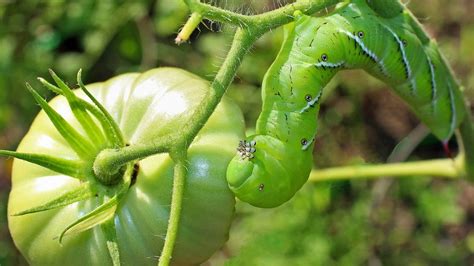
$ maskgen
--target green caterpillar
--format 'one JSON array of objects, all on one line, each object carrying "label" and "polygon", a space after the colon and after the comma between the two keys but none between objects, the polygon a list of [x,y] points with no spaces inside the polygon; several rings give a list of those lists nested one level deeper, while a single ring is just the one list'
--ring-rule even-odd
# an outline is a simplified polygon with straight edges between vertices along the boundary
[{"label": "green caterpillar", "polygon": [[451,137],[464,115],[462,105],[463,100],[459,87],[446,63],[439,52],[436,43],[428,38],[418,25],[417,21],[399,5],[381,14],[382,8],[379,1],[355,0],[339,6],[330,14],[320,19],[300,14],[295,15],[295,22],[285,26],[285,38],[278,56],[266,74],[263,83],[263,109],[257,123],[256,134],[239,143],[238,152],[228,167],[227,174],[229,185],[239,199],[259,207],[275,207],[289,200],[306,181],[312,167],[312,152],[317,126],[317,116],[323,88],[340,69],[362,69],[390,85],[439,139],[446,141]]}]

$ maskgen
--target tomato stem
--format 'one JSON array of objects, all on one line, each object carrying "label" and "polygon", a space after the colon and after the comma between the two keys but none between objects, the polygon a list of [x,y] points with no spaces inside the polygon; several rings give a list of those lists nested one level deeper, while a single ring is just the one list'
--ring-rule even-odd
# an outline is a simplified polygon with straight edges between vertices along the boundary
[{"label": "tomato stem", "polygon": [[172,200],[171,204],[171,208],[167,231],[164,245],[159,261],[158,266],[164,266],[169,265],[171,260],[178,232],[181,215],[182,205],[187,173],[186,154],[181,154],[178,158],[174,158],[175,163],[174,172]]},{"label": "tomato stem", "polygon": [[436,176],[455,179],[464,175],[464,159],[462,155],[458,155],[458,157],[454,159],[442,159],[419,161],[397,163],[374,165],[359,165],[338,167],[323,169],[313,169],[309,177],[309,181],[318,182],[340,180],[345,180],[368,179],[384,177],[399,177],[422,176]]},{"label": "tomato stem", "polygon": [[172,145],[171,138],[162,138],[152,143],[144,144],[138,144],[115,149],[105,149],[99,152],[94,161],[93,168],[94,173],[97,179],[99,179],[101,183],[106,184],[114,183],[123,176],[120,173],[125,164],[156,154],[167,152],[169,151],[169,147]]},{"label": "tomato stem", "polygon": [[193,12],[191,16],[188,20],[175,39],[176,44],[180,44],[187,41],[192,33],[197,27],[198,26],[202,19],[202,18],[201,14],[197,12]]}]

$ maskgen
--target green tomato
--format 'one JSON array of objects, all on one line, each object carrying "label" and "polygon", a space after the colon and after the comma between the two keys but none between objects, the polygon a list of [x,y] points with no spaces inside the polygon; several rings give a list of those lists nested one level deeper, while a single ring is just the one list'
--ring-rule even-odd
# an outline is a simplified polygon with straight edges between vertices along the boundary
[{"label": "green tomato", "polygon": [[[244,122],[240,109],[228,99],[224,98],[188,150],[188,174],[178,235],[171,263],[178,265],[196,264],[205,261],[226,242],[233,215],[235,200],[225,180],[226,166],[235,153],[235,146],[244,134]],[[108,265],[112,264],[107,248],[104,230],[100,225],[83,232],[68,234],[59,244],[58,237],[65,228],[80,217],[97,207],[98,199],[94,197],[57,209],[19,216],[14,214],[52,200],[65,192],[82,185],[79,180],[15,158],[13,165],[12,189],[8,202],[9,227],[15,243],[30,264],[37,265]],[[105,82],[88,85],[88,89],[108,111],[119,126],[128,145],[151,145],[153,141],[182,129],[209,90],[209,84],[200,78],[182,70],[171,68],[157,68],[141,74],[134,73],[120,75]],[[170,209],[174,163],[167,154],[159,154],[140,160],[138,174],[117,207],[113,220],[115,225],[121,261],[125,265],[156,265],[165,238]],[[18,152],[47,154],[69,159],[79,158],[52,124],[45,112],[41,110],[18,147]],[[63,96],[57,96],[49,104],[80,132],[86,135]],[[75,91],[80,98],[85,98],[84,93]],[[98,183],[93,185],[106,187]]]}]

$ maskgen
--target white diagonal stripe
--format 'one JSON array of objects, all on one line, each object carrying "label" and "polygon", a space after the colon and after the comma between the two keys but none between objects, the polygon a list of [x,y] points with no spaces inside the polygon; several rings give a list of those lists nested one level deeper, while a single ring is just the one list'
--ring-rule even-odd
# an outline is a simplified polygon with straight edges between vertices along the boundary
[{"label": "white diagonal stripe", "polygon": [[348,31],[340,29],[339,32],[340,32],[346,35],[350,38],[354,40],[361,48],[366,54],[380,66],[382,72],[385,76],[389,76],[388,71],[387,71],[383,62],[383,60],[380,60],[376,54],[367,47],[361,39],[357,36]]},{"label": "white diagonal stripe", "polygon": [[435,78],[435,74],[434,67],[431,60],[429,56],[427,56],[427,60],[430,68],[431,80],[433,86],[432,87],[433,91],[432,100],[433,104],[435,103],[437,95],[437,86]]},{"label": "white diagonal stripe", "polygon": [[408,79],[410,82],[414,91],[416,91],[416,85],[415,81],[412,77],[412,71],[408,60],[406,54],[403,43],[395,32],[387,26],[383,24],[382,24],[384,28],[388,30],[393,36],[397,42],[402,55],[402,59],[407,71]]},{"label": "white diagonal stripe", "polygon": [[322,89],[317,96],[309,102],[307,104],[300,112],[301,113],[303,113],[307,110],[315,105],[319,100],[322,94]]},{"label": "white diagonal stripe", "polygon": [[451,111],[451,118],[450,131],[448,137],[448,138],[451,137],[454,132],[457,123],[456,110],[454,99],[453,90],[449,81],[447,81],[448,90],[449,94],[450,103]]},{"label": "white diagonal stripe", "polygon": [[335,68],[342,67],[345,63],[346,62],[342,61],[336,63],[321,61],[323,62],[318,62],[318,63],[314,65],[317,67],[322,67]]}]

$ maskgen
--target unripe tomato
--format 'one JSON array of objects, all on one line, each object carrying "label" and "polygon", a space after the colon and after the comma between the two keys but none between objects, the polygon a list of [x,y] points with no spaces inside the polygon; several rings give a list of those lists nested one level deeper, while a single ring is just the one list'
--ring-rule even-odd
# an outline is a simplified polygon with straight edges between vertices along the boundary
[{"label": "unripe tomato", "polygon": [[[228,99],[224,98],[188,150],[188,173],[180,225],[172,262],[177,265],[197,264],[206,260],[225,243],[233,216],[235,200],[225,180],[226,166],[235,153],[235,146],[244,134],[244,122],[240,109]],[[14,214],[49,201],[82,184],[79,180],[15,158],[13,165],[12,188],[8,202],[9,227],[15,243],[30,264],[37,265],[111,265],[102,226],[95,226],[88,231],[66,235],[60,245],[57,238],[67,226],[97,206],[97,201],[94,197],[57,209],[19,216]],[[121,75],[104,82],[86,86],[109,112],[118,124],[128,145],[152,145],[153,141],[182,129],[209,90],[209,83],[183,70],[171,68],[157,68],[141,74],[134,73]],[[173,176],[173,163],[168,154],[159,154],[140,160],[138,174],[115,212],[114,222],[116,229],[122,265],[155,265],[161,252],[169,218]],[[58,132],[45,113],[41,110],[18,147],[19,152],[47,154],[70,159],[78,159],[77,155]],[[79,131],[86,135],[76,119],[64,97],[58,95],[49,104]],[[82,92],[75,92],[82,98],[86,97]],[[96,186],[107,187],[97,182]]]}]

